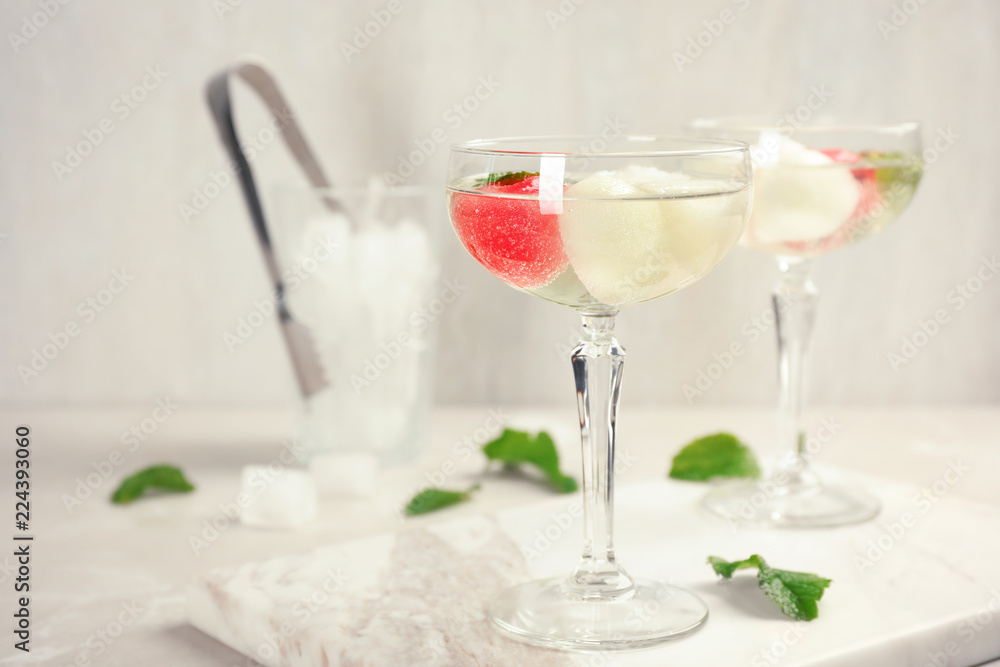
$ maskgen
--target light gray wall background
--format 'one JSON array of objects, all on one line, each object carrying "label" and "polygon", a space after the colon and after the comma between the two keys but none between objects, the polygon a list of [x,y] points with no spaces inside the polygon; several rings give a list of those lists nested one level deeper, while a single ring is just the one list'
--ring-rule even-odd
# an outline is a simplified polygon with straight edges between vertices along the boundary
[{"label": "light gray wall background", "polygon": [[[958,136],[930,167],[909,212],[880,237],[814,263],[822,298],[814,352],[813,401],[843,404],[988,403],[1000,400],[1000,279],[989,280],[960,310],[947,296],[1000,250],[1000,122],[1000,3],[990,1],[846,0],[835,2],[744,0],[612,2],[590,1],[410,2],[349,63],[341,46],[388,4],[385,0],[304,2],[215,0],[196,3],[45,0],[58,11],[35,34],[23,24],[45,3],[10,0],[0,10],[4,41],[0,46],[0,318],[0,400],[16,403],[144,403],[165,395],[183,403],[267,404],[294,401],[295,389],[277,329],[271,322],[233,353],[222,339],[269,289],[238,190],[233,184],[187,223],[179,211],[225,162],[203,101],[203,84],[210,74],[241,53],[257,52],[271,63],[329,171],[340,183],[360,183],[391,168],[436,128],[444,128],[449,142],[487,136],[597,132],[615,118],[637,133],[672,133],[694,116],[755,113],[781,117],[805,102],[814,86],[831,92],[821,113],[866,120],[920,119],[931,142],[940,130]],[[773,329],[752,342],[743,328],[766,309],[775,271],[771,258],[738,248],[713,274],[683,292],[623,313],[619,337],[630,352],[625,391],[629,404],[687,404],[681,389],[735,340],[748,349],[695,403],[770,404],[776,395]],[[575,327],[574,313],[514,292],[479,268],[448,232],[444,245],[444,276],[468,282],[469,288],[442,316],[436,387],[438,402],[528,403],[569,400],[572,390],[564,348]],[[71,321],[82,329],[40,375],[23,383],[16,368]],[[886,358],[940,308],[950,319],[909,362],[893,371]],[[106,117],[115,129],[60,181],[52,165]],[[77,308],[124,267],[135,280],[89,322]],[[408,180],[435,187],[437,224],[445,225],[442,189],[446,151],[442,146]],[[445,112],[475,91],[481,76],[500,84],[459,127],[444,121]],[[681,69],[674,59],[726,9],[736,18]],[[126,118],[115,100],[141,82],[150,66],[167,75]],[[256,159],[267,180],[292,174],[284,149],[274,142]],[[263,119],[250,111],[240,119],[251,133],[262,127]]]}]

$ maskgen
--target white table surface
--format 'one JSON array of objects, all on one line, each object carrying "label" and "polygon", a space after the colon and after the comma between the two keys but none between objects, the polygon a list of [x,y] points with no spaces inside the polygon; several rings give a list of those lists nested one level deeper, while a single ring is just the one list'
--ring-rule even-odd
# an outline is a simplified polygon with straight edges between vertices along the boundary
[{"label": "white table surface", "polygon": [[[203,532],[204,522],[236,494],[241,466],[273,460],[281,441],[293,431],[288,411],[181,408],[133,453],[121,444],[120,434],[150,414],[151,405],[106,410],[2,409],[0,423],[12,442],[16,424],[29,424],[32,430],[32,635],[30,656],[14,650],[9,624],[4,625],[0,664],[169,666],[248,665],[248,660],[187,625],[182,590],[198,572],[305,550],[331,542],[390,531],[401,525],[397,504],[446,461],[458,464],[449,480],[456,488],[471,480],[482,463],[457,460],[452,445],[485,424],[490,406],[437,409],[434,420],[432,443],[417,461],[382,473],[375,501],[325,501],[318,524],[297,532],[258,531],[234,524],[196,554],[188,539]],[[1000,408],[915,408],[890,410],[814,409],[815,418],[826,417],[843,426],[818,455],[824,462],[911,484],[930,485],[957,459],[973,468],[948,492],[959,498],[1000,506]],[[664,476],[673,452],[694,437],[721,430],[734,431],[765,455],[774,432],[772,411],[755,409],[633,410],[626,405],[620,420],[620,446],[639,462],[620,476],[619,484]],[[197,486],[196,493],[147,500],[124,509],[106,501],[123,475],[161,461],[180,464]],[[431,521],[472,515],[552,497],[541,485],[492,476],[474,501],[423,520]],[[532,411],[501,407],[515,425],[547,425],[560,444],[566,467],[575,471],[580,461],[574,438],[575,414],[564,408]],[[125,452],[125,460],[95,492],[70,512],[64,505],[64,494],[73,494],[77,484],[115,449]],[[11,548],[0,548],[0,613],[7,619],[13,611]],[[3,457],[0,486],[13,514],[13,456]],[[136,619],[113,639],[123,607],[132,605]]]}]

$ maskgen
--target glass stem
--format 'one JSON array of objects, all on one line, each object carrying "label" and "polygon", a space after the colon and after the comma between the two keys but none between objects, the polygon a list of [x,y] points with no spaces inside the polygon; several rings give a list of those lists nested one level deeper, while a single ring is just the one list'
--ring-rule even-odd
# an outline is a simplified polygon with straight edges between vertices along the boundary
[{"label": "glass stem", "polygon": [[574,372],[581,431],[583,462],[583,492],[584,544],[581,562],[569,579],[568,586],[581,596],[587,598],[611,598],[630,593],[634,587],[632,580],[616,562],[613,544],[613,500],[616,420],[625,353],[614,336],[616,313],[583,315],[583,335],[571,358]]},{"label": "glass stem", "polygon": [[813,329],[818,291],[809,276],[809,264],[808,260],[794,261],[779,259],[780,276],[772,296],[777,332],[780,386],[778,424],[779,452],[774,475],[776,482],[788,492],[819,486],[819,480],[810,469],[805,454],[806,434],[802,424],[802,414],[806,392],[809,348]]}]

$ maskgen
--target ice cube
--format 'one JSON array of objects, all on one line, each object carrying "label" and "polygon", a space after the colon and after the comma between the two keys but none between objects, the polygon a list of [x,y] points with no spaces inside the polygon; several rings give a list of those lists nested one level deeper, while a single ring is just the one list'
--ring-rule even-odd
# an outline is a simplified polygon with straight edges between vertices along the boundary
[{"label": "ice cube", "polygon": [[[365,216],[361,229],[338,238],[332,230],[329,235],[343,241],[344,261],[335,265],[341,273],[324,273],[337,280],[315,281],[323,290],[310,294],[310,329],[325,374],[330,382],[329,390],[312,398],[306,412],[302,435],[317,454],[350,447],[361,448],[373,456],[398,449],[412,432],[415,397],[426,390],[422,373],[426,333],[413,325],[412,319],[427,303],[439,269],[429,230],[411,217],[384,221]],[[358,488],[347,487],[349,493],[362,494],[366,478],[359,473]],[[326,233],[325,223],[316,225],[313,237]],[[323,474],[336,475],[325,463],[318,462]],[[374,216],[377,200],[372,200],[365,215]],[[325,494],[330,485],[320,482]]]},{"label": "ice cube", "polygon": [[[344,215],[331,213],[313,217],[305,223],[295,246],[295,254],[290,258],[297,270],[298,277],[286,286],[288,301],[294,317],[311,328],[329,312],[330,287],[343,285],[349,278],[349,261],[351,242],[350,223]],[[285,272],[292,271],[290,266]]]},{"label": "ice cube", "polygon": [[318,487],[319,493],[324,497],[361,498],[371,498],[376,491],[379,462],[373,454],[364,452],[346,452],[344,453],[327,453],[316,456],[310,461],[309,466]]},{"label": "ice cube", "polygon": [[344,214],[330,213],[314,217],[305,223],[299,246],[299,252],[295,260],[300,263],[308,256],[319,260],[315,275],[324,280],[337,279],[347,268],[353,238],[350,223]]},{"label": "ice cube", "polygon": [[396,258],[390,256],[391,233],[388,227],[381,223],[374,223],[367,226],[357,234],[352,256],[357,284],[362,289],[378,289],[385,285],[389,280],[393,272],[393,262]]},{"label": "ice cube", "polygon": [[437,266],[430,237],[427,229],[411,218],[402,218],[393,230],[398,251],[397,255],[403,258],[398,267],[403,273],[417,281],[419,285],[425,287],[428,282],[436,278]]},{"label": "ice cube", "polygon": [[284,467],[275,472],[273,466],[251,465],[243,467],[242,474],[241,497],[246,499],[241,515],[241,523],[251,527],[278,529],[298,528],[314,521],[318,513],[318,495],[313,478],[307,471]]}]

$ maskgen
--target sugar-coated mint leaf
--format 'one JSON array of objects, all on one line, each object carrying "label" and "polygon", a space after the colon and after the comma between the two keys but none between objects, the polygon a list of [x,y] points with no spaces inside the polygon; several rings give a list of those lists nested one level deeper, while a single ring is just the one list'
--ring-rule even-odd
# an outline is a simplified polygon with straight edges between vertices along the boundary
[{"label": "sugar-coated mint leaf", "polygon": [[758,575],[760,586],[771,599],[778,604],[786,615],[797,620],[809,621],[818,617],[817,601],[821,599],[825,589],[830,585],[831,580],[812,574],[773,569],[761,560],[761,566]]},{"label": "sugar-coated mint leaf", "polygon": [[498,185],[503,186],[516,184],[530,177],[539,175],[539,172],[519,171],[521,172],[512,172],[492,173],[483,178],[476,179],[475,186]]},{"label": "sugar-coated mint leaf", "polygon": [[577,483],[575,479],[562,473],[560,469],[558,452],[550,435],[543,431],[532,437],[529,433],[506,428],[498,438],[483,446],[484,453],[489,460],[502,462],[505,466],[514,466],[522,464],[532,464],[544,474],[551,485],[561,493],[569,493],[577,490]]},{"label": "sugar-coated mint leaf", "polygon": [[152,489],[170,492],[189,492],[194,490],[194,486],[186,480],[182,471],[178,467],[167,465],[158,465],[141,470],[126,478],[114,493],[111,499],[113,503],[120,504],[130,503],[144,495],[146,491]]},{"label": "sugar-coated mint leaf", "polygon": [[480,486],[476,485],[466,491],[451,491],[434,488],[427,489],[419,493],[411,499],[406,508],[406,514],[411,516],[429,513],[447,507],[469,500],[473,491],[478,490]]},{"label": "sugar-coated mint leaf", "polygon": [[761,472],[752,451],[731,433],[718,433],[694,440],[682,448],[674,458],[669,473],[670,478],[691,481],[706,481],[716,477],[757,477]]},{"label": "sugar-coated mint leaf", "polygon": [[777,604],[783,613],[794,620],[810,621],[818,617],[818,607],[817,603],[832,580],[809,573],[795,572],[771,568],[762,557],[756,554],[745,560],[729,562],[712,555],[707,559],[717,574],[729,579],[735,570],[754,567],[758,567],[758,584],[768,597]]}]

